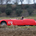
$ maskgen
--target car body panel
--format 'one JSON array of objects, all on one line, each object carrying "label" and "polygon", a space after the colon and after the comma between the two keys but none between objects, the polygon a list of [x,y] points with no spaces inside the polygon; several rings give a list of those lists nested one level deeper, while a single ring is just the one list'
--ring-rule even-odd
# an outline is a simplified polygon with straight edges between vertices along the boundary
[{"label": "car body panel", "polygon": [[33,19],[24,19],[23,22],[24,25],[35,25],[35,20]]},{"label": "car body panel", "polygon": [[6,25],[36,25],[36,23],[34,19],[25,19],[21,20],[15,19],[4,19],[0,20],[0,25],[2,21],[4,21],[8,24]]}]

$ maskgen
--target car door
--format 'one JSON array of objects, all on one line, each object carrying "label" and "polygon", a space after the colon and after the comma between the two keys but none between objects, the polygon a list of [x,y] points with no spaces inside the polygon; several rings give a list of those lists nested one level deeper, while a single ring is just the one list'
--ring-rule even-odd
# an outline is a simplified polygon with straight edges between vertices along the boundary
[{"label": "car door", "polygon": [[23,20],[15,20],[14,23],[14,25],[23,25]]},{"label": "car door", "polygon": [[7,25],[11,25],[12,23],[11,19],[7,20]]},{"label": "car door", "polygon": [[31,23],[30,19],[24,19],[23,22],[24,25],[32,25],[32,21]]}]

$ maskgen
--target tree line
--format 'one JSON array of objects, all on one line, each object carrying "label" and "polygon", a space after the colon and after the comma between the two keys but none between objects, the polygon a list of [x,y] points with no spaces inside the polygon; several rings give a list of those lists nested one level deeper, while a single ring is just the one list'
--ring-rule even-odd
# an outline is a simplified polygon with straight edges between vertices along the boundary
[{"label": "tree line", "polygon": [[[21,5],[18,5],[18,2],[20,1],[16,0],[15,6],[16,4],[16,6],[13,10],[12,4],[9,4],[7,3],[11,1],[9,0],[7,0],[6,3],[6,7],[3,7],[2,3],[4,3],[2,1],[4,0],[1,0],[1,4],[0,7],[1,5],[0,10],[0,14],[4,12],[7,13],[5,14],[9,16],[12,12],[13,14],[14,9],[15,10],[15,14],[18,16],[20,16],[22,14],[23,10],[24,9],[28,11],[29,16],[31,16],[34,10],[35,8],[36,10],[36,4],[34,0],[34,4],[35,3],[33,8],[32,6],[28,4],[24,6],[24,4],[22,7],[22,4],[23,0],[19,0],[21,1]],[[28,3],[31,1],[27,0],[30,1]]]},{"label": "tree line", "polygon": [[20,16],[25,8],[26,11],[27,9],[28,14],[31,16],[34,10],[35,8],[36,10],[36,3],[33,8],[31,5],[26,5],[22,7],[22,5],[16,5],[15,9],[13,6],[12,8],[12,4],[7,4],[6,7],[0,7],[0,14],[4,12],[7,14],[5,15],[11,15],[9,14],[13,13],[14,9],[15,10],[15,14],[18,16]]}]

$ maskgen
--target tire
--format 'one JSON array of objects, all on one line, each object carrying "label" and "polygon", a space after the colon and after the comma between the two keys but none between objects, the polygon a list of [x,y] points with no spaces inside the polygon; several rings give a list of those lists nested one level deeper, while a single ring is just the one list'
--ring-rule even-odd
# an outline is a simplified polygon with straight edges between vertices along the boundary
[{"label": "tire", "polygon": [[1,25],[6,25],[6,22],[1,22]]}]

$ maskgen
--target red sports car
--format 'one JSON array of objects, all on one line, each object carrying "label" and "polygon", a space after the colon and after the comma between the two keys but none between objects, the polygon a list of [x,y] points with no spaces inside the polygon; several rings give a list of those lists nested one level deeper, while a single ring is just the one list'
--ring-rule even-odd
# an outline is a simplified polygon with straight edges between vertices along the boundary
[{"label": "red sports car", "polygon": [[3,25],[5,24],[9,26],[13,24],[14,25],[22,25],[20,26],[25,25],[36,25],[36,21],[33,19],[25,19],[21,20],[17,19],[2,19],[1,21],[0,19],[0,24]]}]

